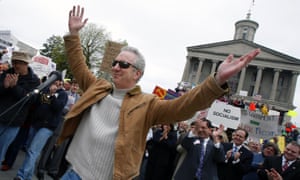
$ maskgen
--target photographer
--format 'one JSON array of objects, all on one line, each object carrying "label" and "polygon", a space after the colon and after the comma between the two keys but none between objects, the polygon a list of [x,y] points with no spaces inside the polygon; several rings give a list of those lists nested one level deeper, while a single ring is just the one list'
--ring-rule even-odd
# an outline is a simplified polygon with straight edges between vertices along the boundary
[{"label": "photographer", "polygon": [[12,54],[12,67],[0,74],[0,113],[1,111],[0,120],[0,161],[2,162],[8,147],[15,138],[19,130],[20,126],[22,126],[27,116],[29,108],[28,101],[25,101],[28,94],[36,87],[40,84],[40,80],[38,77],[28,65],[32,61],[28,54],[24,52],[14,51]]},{"label": "photographer", "polygon": [[[36,95],[34,102],[36,108],[31,117],[32,121],[31,126],[29,131],[28,144],[26,151],[25,159],[20,169],[18,170],[16,179],[31,179],[33,175],[35,167],[36,161],[40,154],[48,139],[53,133],[54,131],[63,119],[62,115],[62,111],[67,101],[67,95],[65,91],[61,87],[61,76],[60,79],[51,84],[50,86],[40,93]],[[50,72],[49,78],[52,74]]]}]

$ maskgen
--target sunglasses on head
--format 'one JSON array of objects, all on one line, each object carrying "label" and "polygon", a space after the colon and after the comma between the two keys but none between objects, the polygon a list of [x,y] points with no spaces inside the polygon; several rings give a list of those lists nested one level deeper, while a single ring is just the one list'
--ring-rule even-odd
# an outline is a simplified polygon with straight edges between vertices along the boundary
[{"label": "sunglasses on head", "polygon": [[129,63],[124,61],[120,61],[114,60],[112,63],[112,67],[114,67],[118,64],[120,68],[125,69],[129,68],[131,66],[135,68],[136,70],[137,68],[137,67]]}]

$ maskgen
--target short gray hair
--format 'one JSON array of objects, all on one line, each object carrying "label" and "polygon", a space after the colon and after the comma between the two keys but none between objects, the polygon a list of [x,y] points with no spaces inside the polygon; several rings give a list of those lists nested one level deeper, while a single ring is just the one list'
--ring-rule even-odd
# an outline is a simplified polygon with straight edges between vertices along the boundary
[{"label": "short gray hair", "polygon": [[143,76],[145,68],[145,60],[143,56],[137,48],[129,46],[126,46],[122,48],[121,51],[122,53],[122,51],[126,51],[131,52],[136,55],[137,58],[136,58],[134,66],[139,70],[142,72],[141,78]]}]

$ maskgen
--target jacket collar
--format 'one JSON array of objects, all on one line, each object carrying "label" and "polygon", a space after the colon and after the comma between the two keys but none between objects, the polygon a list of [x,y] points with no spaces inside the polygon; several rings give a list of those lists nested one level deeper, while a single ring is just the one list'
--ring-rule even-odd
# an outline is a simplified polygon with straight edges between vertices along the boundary
[{"label": "jacket collar", "polygon": [[141,88],[139,85],[137,85],[129,91],[126,93],[131,96],[135,95],[140,94],[142,93]]}]

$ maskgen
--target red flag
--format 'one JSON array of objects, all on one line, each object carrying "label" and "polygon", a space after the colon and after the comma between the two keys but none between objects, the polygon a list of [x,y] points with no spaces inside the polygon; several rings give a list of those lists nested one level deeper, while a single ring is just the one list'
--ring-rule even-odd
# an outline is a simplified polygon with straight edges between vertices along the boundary
[{"label": "red flag", "polygon": [[164,99],[165,95],[166,97],[167,92],[168,91],[158,86],[155,86],[155,87],[152,93],[157,95],[160,99]]}]

